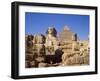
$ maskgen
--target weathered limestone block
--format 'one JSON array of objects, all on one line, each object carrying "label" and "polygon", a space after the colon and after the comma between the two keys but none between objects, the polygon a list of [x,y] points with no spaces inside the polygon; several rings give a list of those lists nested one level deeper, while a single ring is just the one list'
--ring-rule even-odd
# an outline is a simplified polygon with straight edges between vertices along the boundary
[{"label": "weathered limestone block", "polygon": [[[38,35],[36,35],[35,38],[35,44],[44,44],[46,39],[44,35],[42,34]],[[33,42],[34,42],[34,41],[33,40]]]},{"label": "weathered limestone block", "polygon": [[34,60],[33,59],[33,54],[26,54],[25,59],[25,60],[30,61]]},{"label": "weathered limestone block", "polygon": [[38,62],[34,61],[31,61],[30,63],[31,67],[38,67]]},{"label": "weathered limestone block", "polygon": [[47,63],[41,62],[38,64],[38,67],[47,67]]},{"label": "weathered limestone block", "polygon": [[75,51],[79,51],[80,49],[80,47],[79,42],[73,41],[72,46],[72,50]]},{"label": "weathered limestone block", "polygon": [[44,57],[40,57],[40,56],[35,59],[37,62],[44,62],[45,60],[45,58]]},{"label": "weathered limestone block", "polygon": [[72,52],[64,52],[64,54],[62,56],[62,60],[64,61],[68,59],[70,57],[74,56],[75,54],[75,53],[71,51]]},{"label": "weathered limestone block", "polygon": [[63,65],[66,65],[64,66],[69,65],[74,65],[79,64],[79,65],[84,63],[84,58],[82,56],[81,57],[79,53],[64,53],[64,55],[62,57],[62,61]]},{"label": "weathered limestone block", "polygon": [[33,41],[34,37],[33,35],[27,35],[29,36],[25,37],[25,47],[28,48],[26,47],[32,48],[33,44],[32,39]]},{"label": "weathered limestone block", "polygon": [[54,55],[55,54],[54,47],[47,47],[46,50],[46,55]]},{"label": "weathered limestone block", "polygon": [[36,48],[37,52],[35,52],[39,55],[37,56],[45,56],[45,45],[43,44],[36,44]]},{"label": "weathered limestone block", "polygon": [[73,64],[83,64],[84,63],[84,59],[79,55],[75,55],[73,58]]},{"label": "weathered limestone block", "polygon": [[87,57],[83,57],[84,61],[84,64],[88,64],[89,66],[89,56],[85,56]]},{"label": "weathered limestone block", "polygon": [[31,61],[25,61],[25,68],[30,68],[31,67],[30,62]]},{"label": "weathered limestone block", "polygon": [[30,63],[31,67],[35,67],[35,61],[31,61]]}]

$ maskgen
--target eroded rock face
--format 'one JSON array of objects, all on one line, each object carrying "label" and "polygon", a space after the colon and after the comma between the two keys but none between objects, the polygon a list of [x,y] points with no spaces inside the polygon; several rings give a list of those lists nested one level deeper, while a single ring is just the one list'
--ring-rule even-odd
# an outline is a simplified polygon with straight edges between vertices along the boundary
[{"label": "eroded rock face", "polygon": [[71,65],[88,65],[89,63],[89,54],[88,50],[87,50],[80,52],[81,51],[70,53],[64,53],[62,57],[62,66]]},{"label": "eroded rock face", "polygon": [[42,34],[38,35],[36,35],[35,38],[35,44],[44,44],[46,39],[44,35]]}]

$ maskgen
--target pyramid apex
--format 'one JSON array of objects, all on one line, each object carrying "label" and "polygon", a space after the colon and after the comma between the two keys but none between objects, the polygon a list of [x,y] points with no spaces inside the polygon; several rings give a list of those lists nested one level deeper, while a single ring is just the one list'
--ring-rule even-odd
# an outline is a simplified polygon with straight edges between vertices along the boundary
[{"label": "pyramid apex", "polygon": [[70,30],[68,26],[64,26],[64,29],[62,30]]}]

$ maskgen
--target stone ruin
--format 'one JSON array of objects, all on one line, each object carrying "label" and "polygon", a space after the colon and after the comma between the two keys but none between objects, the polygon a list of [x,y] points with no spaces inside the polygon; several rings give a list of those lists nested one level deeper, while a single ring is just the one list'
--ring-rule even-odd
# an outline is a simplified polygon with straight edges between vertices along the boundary
[{"label": "stone ruin", "polygon": [[64,27],[63,31],[57,35],[57,32],[55,28],[53,27],[49,27],[47,31],[46,30],[46,35],[41,34],[39,35],[26,35],[25,40],[25,66],[26,68],[39,67],[51,67],[64,66],[85,65],[89,65],[89,41],[87,40],[83,41],[79,40],[78,41],[77,34],[72,32],[68,27]]}]

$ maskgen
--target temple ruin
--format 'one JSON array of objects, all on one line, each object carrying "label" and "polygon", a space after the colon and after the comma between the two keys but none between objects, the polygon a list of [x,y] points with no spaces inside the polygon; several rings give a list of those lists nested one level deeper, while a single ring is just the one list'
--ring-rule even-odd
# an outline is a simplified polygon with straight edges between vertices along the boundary
[{"label": "temple ruin", "polygon": [[39,35],[26,35],[25,40],[25,66],[26,68],[39,67],[49,67],[66,66],[85,65],[89,65],[89,40],[81,41],[83,40],[78,40],[77,34],[73,32],[68,28],[70,27],[65,26],[62,32],[58,33],[57,34],[57,30],[53,27],[48,27],[47,32],[46,30],[46,35],[41,34]]}]

